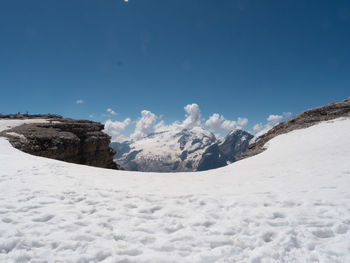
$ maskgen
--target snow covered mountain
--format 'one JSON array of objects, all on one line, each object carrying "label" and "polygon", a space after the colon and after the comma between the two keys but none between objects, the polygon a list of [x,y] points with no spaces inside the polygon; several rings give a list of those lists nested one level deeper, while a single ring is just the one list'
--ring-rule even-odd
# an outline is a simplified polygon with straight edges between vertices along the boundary
[{"label": "snow covered mountain", "polygon": [[213,169],[225,166],[226,165],[235,162],[239,157],[247,148],[251,139],[253,138],[253,135],[245,131],[241,130],[233,130],[225,137],[223,141],[219,141],[207,148],[203,154],[202,158],[198,164],[197,171],[201,171]]},{"label": "snow covered mountain", "polygon": [[[0,262],[104,262],[160,262],[164,263],[177,262],[336,262],[350,262],[349,244],[350,240],[350,118],[343,118],[325,122],[306,128],[295,130],[275,137],[264,145],[266,150],[259,154],[219,169],[194,173],[173,173],[165,174],[130,172],[104,169],[74,164],[30,155],[13,148],[5,138],[0,136]],[[0,120],[0,131],[24,121]]]},{"label": "snow covered mountain", "polygon": [[111,145],[117,152],[115,159],[124,169],[132,171],[163,172],[183,172],[212,169],[224,166],[235,161],[238,156],[248,147],[248,142],[253,137],[249,133],[239,130],[233,131],[222,141],[217,139],[214,134],[200,127],[195,127],[191,129],[184,129],[180,131],[165,131],[158,133],[154,133],[144,138],[134,141],[128,141],[120,143],[112,143]]},{"label": "snow covered mountain", "polygon": [[195,127],[191,129],[184,129],[179,131],[175,130],[170,130],[152,134],[144,138],[135,141],[131,141],[120,143],[112,143],[111,147],[117,151],[116,160],[124,169],[134,171],[172,172],[187,171],[195,171],[200,161],[205,150],[217,140],[214,134],[200,127]]}]

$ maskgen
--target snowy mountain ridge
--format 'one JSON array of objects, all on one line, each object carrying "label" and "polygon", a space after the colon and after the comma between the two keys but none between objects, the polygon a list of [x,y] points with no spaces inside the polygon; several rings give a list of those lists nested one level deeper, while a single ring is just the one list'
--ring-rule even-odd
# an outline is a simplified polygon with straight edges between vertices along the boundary
[{"label": "snowy mountain ridge", "polygon": [[117,150],[116,160],[125,170],[148,171],[166,172],[173,171],[192,171],[196,169],[204,151],[207,147],[216,142],[216,138],[214,134],[200,127],[195,127],[191,129],[175,130],[169,130],[149,135],[147,137],[134,141],[125,142],[118,144],[112,143],[111,147]]},{"label": "snowy mountain ridge", "polygon": [[[248,142],[244,143],[245,139],[253,137],[249,133],[238,130],[231,131],[225,138],[217,139],[213,133],[200,127],[194,127],[190,129],[174,130],[169,130],[157,133],[153,133],[146,137],[138,140],[119,143],[112,143],[111,145],[117,152],[115,159],[124,169],[135,171],[170,172],[184,172],[213,169],[224,166],[229,162],[233,162],[248,146]],[[216,160],[212,158],[207,162],[208,149],[220,148],[227,147],[225,154],[219,157],[215,156]],[[218,149],[216,155],[221,154]],[[229,138],[235,138],[234,140]]]}]

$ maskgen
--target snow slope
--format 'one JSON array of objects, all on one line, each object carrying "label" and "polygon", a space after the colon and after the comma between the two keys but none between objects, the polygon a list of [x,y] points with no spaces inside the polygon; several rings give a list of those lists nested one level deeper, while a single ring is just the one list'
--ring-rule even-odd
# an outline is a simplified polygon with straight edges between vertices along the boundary
[{"label": "snow slope", "polygon": [[[338,119],[279,136],[270,141],[266,151],[258,155],[216,170],[194,173],[159,174],[116,171],[71,164],[25,154],[13,148],[4,138],[0,138],[0,262],[253,262],[350,262],[350,119]],[[0,127],[8,125],[0,120]]]}]

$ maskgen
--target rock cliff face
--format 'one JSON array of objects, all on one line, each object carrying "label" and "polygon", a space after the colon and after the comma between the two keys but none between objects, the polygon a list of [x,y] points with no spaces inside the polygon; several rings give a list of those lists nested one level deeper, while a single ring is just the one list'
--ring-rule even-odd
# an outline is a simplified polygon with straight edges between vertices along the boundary
[{"label": "rock cliff face", "polygon": [[113,169],[122,169],[112,160],[116,152],[109,147],[110,141],[110,136],[102,132],[104,125],[100,123],[84,120],[77,120],[69,119],[56,115],[32,115],[28,116],[8,115],[1,115],[0,118],[21,119],[25,118],[32,119],[38,118],[43,119],[48,119],[49,123],[37,123],[25,124],[3,132],[2,135],[8,137],[11,144],[18,149],[31,154],[74,163]]},{"label": "rock cliff face", "polygon": [[298,129],[306,128],[316,124],[322,121],[326,121],[331,120],[342,117],[350,117],[350,96],[348,99],[328,104],[327,105],[311,109],[300,113],[286,121],[279,124],[257,139],[257,141],[249,146],[247,150],[241,155],[240,159],[242,159],[253,156],[262,152],[265,150],[264,146],[268,141],[277,136]]}]

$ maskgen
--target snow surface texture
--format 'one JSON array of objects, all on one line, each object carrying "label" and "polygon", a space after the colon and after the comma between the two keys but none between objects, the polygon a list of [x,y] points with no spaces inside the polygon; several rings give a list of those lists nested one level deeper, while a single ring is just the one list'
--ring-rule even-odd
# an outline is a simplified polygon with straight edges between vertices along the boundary
[{"label": "snow surface texture", "polygon": [[[4,137],[0,139],[0,262],[253,262],[350,262],[350,119],[338,119],[276,137],[270,141],[267,150],[258,155],[219,169],[197,173],[160,174],[116,171],[71,164],[26,154],[14,149]],[[1,121],[0,126],[7,126]]]}]

